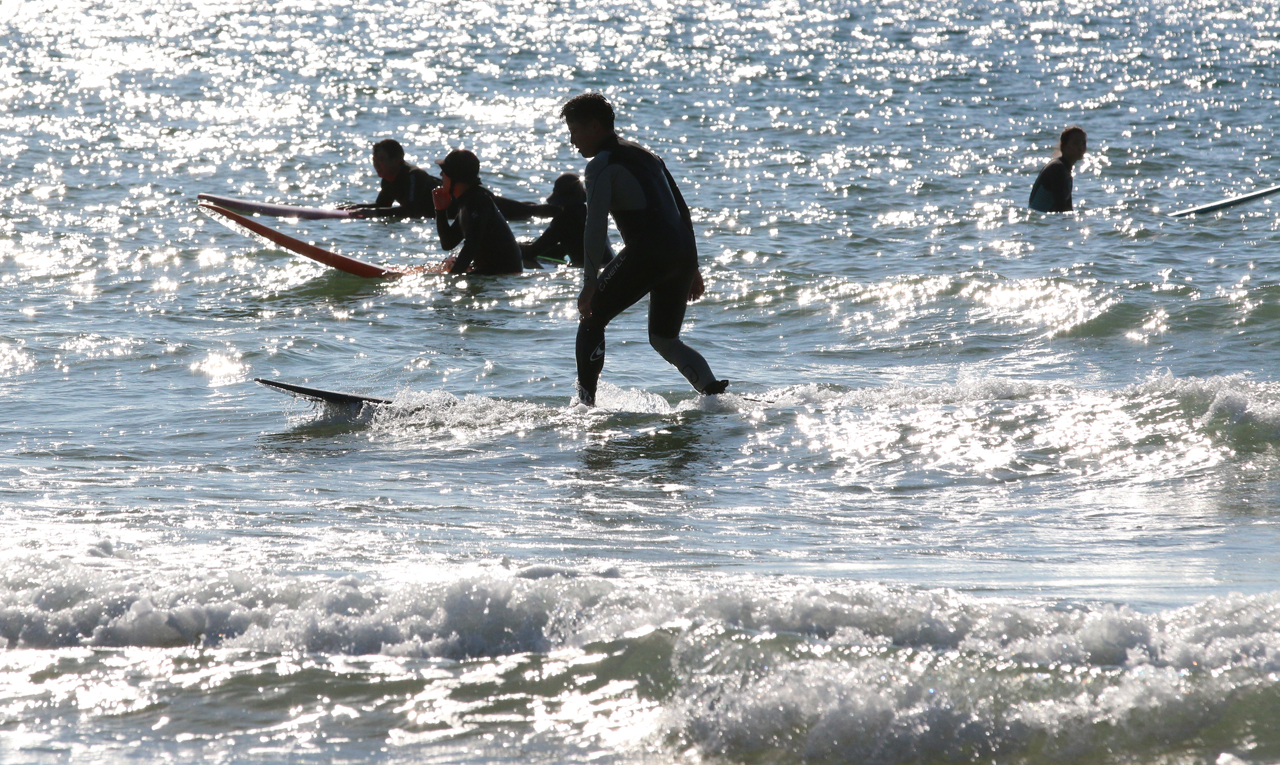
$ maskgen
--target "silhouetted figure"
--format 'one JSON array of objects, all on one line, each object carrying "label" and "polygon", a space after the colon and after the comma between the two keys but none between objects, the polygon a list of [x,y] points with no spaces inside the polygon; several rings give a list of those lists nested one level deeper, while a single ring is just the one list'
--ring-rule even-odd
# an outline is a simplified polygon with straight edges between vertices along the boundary
[{"label": "silhouetted figure", "polygon": [[479,174],[479,161],[475,154],[466,150],[454,150],[437,163],[441,166],[441,185],[432,192],[437,229],[443,249],[450,250],[463,242],[463,248],[450,267],[449,273],[507,274],[522,272],[520,248],[508,224],[496,205],[493,194],[481,185]]},{"label": "silhouetted figure", "polygon": [[1056,157],[1042,168],[1031,191],[1029,205],[1032,209],[1042,212],[1068,212],[1073,210],[1072,194],[1073,184],[1071,169],[1087,152],[1087,137],[1085,131],[1078,126],[1070,126],[1062,132]]},{"label": "silhouetted figure", "polygon": [[[586,172],[587,209],[584,236],[584,286],[577,302],[581,316],[576,343],[579,402],[593,406],[605,354],[605,328],[615,316],[649,294],[649,340],[652,346],[702,394],[721,394],[729,383],[715,378],[704,358],[678,338],[688,302],[703,294],[691,216],[675,182],[660,158],[638,144],[621,140],[614,132],[614,111],[606,99],[598,93],[586,93],[569,100],[561,110],[573,144],[589,162]],[[609,254],[608,219],[611,214],[625,245],[601,270]]]},{"label": "silhouetted figure", "polygon": [[367,218],[382,218],[427,217],[432,214],[432,191],[441,185],[441,180],[404,160],[405,152],[400,143],[393,139],[384,139],[373,146],[373,162],[375,171],[381,179],[381,190],[374,204],[347,205],[342,208],[356,211],[356,217]]},{"label": "silhouetted figure", "polygon": [[584,262],[584,233],[587,210],[585,190],[578,174],[566,173],[558,177],[544,207],[554,208],[552,220],[541,236],[532,242],[520,243],[525,267],[542,267],[536,264],[538,258],[566,262],[577,267],[582,267]]}]

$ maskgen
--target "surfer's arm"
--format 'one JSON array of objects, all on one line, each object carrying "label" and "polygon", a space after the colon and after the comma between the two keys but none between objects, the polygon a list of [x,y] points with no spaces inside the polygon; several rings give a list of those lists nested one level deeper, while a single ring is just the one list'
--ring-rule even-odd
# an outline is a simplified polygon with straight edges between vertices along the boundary
[{"label": "surfer's arm", "polygon": [[460,202],[457,206],[457,219],[452,227],[460,234],[462,241],[462,247],[449,270],[451,274],[464,273],[471,268],[477,252],[483,248],[485,239],[483,221],[478,220],[478,213],[466,204]]},{"label": "surfer's arm", "polygon": [[453,250],[465,237],[461,224],[457,221],[450,223],[448,216],[448,210],[437,210],[435,215],[437,230],[442,248],[446,250]]},{"label": "surfer's arm", "polygon": [[[691,234],[695,233],[689,208],[680,191],[674,179],[666,167],[664,162],[663,167],[663,172],[675,201],[682,220]],[[696,235],[695,237],[695,247],[696,245]]]},{"label": "surfer's arm", "polygon": [[586,170],[587,212],[584,233],[584,286],[594,289],[600,268],[613,256],[608,239],[608,219],[612,196],[612,177],[619,171],[626,171],[619,165],[609,165],[608,152],[602,152],[589,162]]},{"label": "surfer's arm", "polygon": [[523,253],[526,260],[552,253],[559,249],[564,249],[567,253],[567,247],[563,244],[567,234],[565,230],[566,226],[562,217],[553,218],[542,234],[532,242],[522,246]]},{"label": "surfer's arm", "polygon": [[449,268],[448,273],[453,274],[465,273],[469,270],[475,255],[471,252],[472,248],[469,243],[464,243],[463,247],[456,258],[454,258]]},{"label": "surfer's arm", "polygon": [[552,205],[523,202],[505,198],[495,194],[493,198],[495,205],[507,221],[522,221],[537,218],[553,217],[559,212],[560,208]]}]

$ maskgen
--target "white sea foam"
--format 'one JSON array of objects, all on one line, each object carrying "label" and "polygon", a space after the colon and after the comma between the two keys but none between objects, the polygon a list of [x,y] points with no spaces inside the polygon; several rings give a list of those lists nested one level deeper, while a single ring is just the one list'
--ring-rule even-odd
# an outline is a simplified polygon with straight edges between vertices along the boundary
[{"label": "white sea foam", "polygon": [[[226,573],[164,579],[118,569],[29,560],[8,568],[0,582],[0,632],[13,648],[192,646],[282,655],[429,657],[455,659],[594,654],[602,644],[614,651],[647,651],[654,638],[669,646],[666,666],[645,666],[674,685],[662,704],[661,730],[706,752],[740,760],[774,750],[816,761],[885,763],[969,757],[1017,758],[1035,750],[1059,759],[1184,744],[1224,718],[1249,720],[1248,697],[1275,697],[1280,683],[1280,593],[1215,598],[1184,608],[1150,614],[1110,605],[1039,603],[975,597],[947,590],[739,578],[656,581],[635,569],[611,580],[583,568],[549,564],[466,574],[429,583],[392,585],[349,577],[293,579]],[[626,698],[638,677],[621,666],[607,677]],[[1274,721],[1256,719],[1256,735],[1280,744]]]}]

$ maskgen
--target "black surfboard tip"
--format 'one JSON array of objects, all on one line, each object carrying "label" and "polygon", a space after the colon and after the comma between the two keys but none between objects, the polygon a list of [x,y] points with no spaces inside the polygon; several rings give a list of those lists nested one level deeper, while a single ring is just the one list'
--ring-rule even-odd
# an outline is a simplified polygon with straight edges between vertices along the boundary
[{"label": "black surfboard tip", "polygon": [[327,390],[262,378],[254,378],[254,382],[262,385],[270,389],[290,395],[324,403],[351,405],[383,405],[392,403],[392,400],[356,394]]}]

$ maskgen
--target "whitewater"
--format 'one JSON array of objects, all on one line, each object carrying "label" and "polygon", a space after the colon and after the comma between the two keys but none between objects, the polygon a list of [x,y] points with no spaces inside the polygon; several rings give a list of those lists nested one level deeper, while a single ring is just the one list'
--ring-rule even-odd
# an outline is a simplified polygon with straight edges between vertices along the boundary
[{"label": "whitewater", "polygon": [[[0,2],[0,761],[303,763],[1280,763],[1280,203],[1268,199],[1182,220],[1168,213],[1275,184],[1280,12],[1273,3],[741,2],[219,2]],[[391,281],[343,275],[223,225],[197,208],[199,192],[315,207],[374,200],[373,142],[394,136],[423,168],[459,146],[477,152],[485,185],[513,199],[543,200],[559,173],[584,171],[556,111],[569,96],[601,90],[619,109],[618,132],[663,156],[692,209],[707,295],[690,307],[683,335],[731,385],[725,395],[702,398],[648,346],[643,302],[613,322],[597,408],[574,405],[573,347],[581,272],[562,267],[498,278],[419,273]],[[288,234],[361,260],[406,268],[443,259],[433,222],[262,219]],[[1062,128],[1085,128],[1090,151],[1075,169],[1075,213],[1032,213],[1026,199]],[[357,411],[294,400],[253,383],[256,376],[386,398],[391,405]],[[512,224],[522,239],[542,232],[538,221]]]}]

